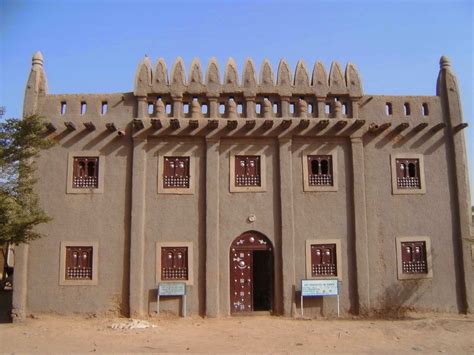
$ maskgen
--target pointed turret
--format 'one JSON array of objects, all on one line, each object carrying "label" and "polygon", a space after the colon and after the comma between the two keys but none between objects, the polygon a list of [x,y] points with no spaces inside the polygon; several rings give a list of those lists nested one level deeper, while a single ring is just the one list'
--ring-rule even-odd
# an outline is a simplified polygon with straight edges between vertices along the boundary
[{"label": "pointed turret", "polygon": [[266,59],[265,59],[262,64],[260,72],[260,87],[266,89],[273,89],[274,83],[274,78],[271,66],[268,60]]},{"label": "pointed turret", "polygon": [[47,80],[43,65],[44,62],[42,53],[40,51],[36,52],[32,58],[32,66],[26,87],[24,101],[23,116],[28,116],[34,114],[38,112],[38,104],[39,98],[44,96],[47,94],[48,90]]},{"label": "pointed turret", "polygon": [[168,89],[168,84],[169,84],[167,67],[165,62],[163,58],[159,58],[155,66],[155,68],[153,80],[153,84],[152,84],[154,93],[155,92],[166,92]]},{"label": "pointed turret", "polygon": [[150,60],[146,54],[142,61],[138,65],[135,78],[134,93],[135,96],[142,96],[142,97],[147,95],[151,88],[152,82],[152,71],[151,64]]},{"label": "pointed turret", "polygon": [[329,77],[329,93],[335,95],[342,94],[346,94],[348,90],[347,89],[342,71],[340,65],[337,61],[333,61],[331,67]]},{"label": "pointed turret", "polygon": [[363,93],[362,86],[359,74],[356,68],[353,64],[349,62],[346,67],[345,75],[346,85],[349,91],[350,96],[357,97],[362,97]]}]

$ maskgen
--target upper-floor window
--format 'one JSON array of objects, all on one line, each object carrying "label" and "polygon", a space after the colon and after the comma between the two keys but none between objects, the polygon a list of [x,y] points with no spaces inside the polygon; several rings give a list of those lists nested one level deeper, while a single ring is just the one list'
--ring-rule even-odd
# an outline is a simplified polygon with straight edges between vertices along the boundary
[{"label": "upper-floor window", "polygon": [[163,164],[163,188],[167,189],[172,188],[182,188],[187,189],[190,185],[190,157],[186,156],[165,156]]},{"label": "upper-floor window", "polygon": [[397,187],[401,189],[418,189],[421,187],[420,170],[420,164],[418,159],[396,159],[397,177]]},{"label": "upper-floor window", "polygon": [[72,184],[73,188],[98,188],[99,178],[99,157],[74,157],[73,166],[73,179]]},{"label": "upper-floor window", "polygon": [[333,186],[332,155],[307,155],[308,173],[308,182],[310,186]]},{"label": "upper-floor window", "polygon": [[391,167],[392,189],[392,194],[424,194],[426,191],[426,186],[424,172],[424,158],[422,154],[406,153],[397,153],[391,155]]},{"label": "upper-floor window", "polygon": [[235,155],[235,185],[239,187],[242,186],[261,186],[261,172],[260,167],[261,165],[260,160],[260,156],[254,155]]}]

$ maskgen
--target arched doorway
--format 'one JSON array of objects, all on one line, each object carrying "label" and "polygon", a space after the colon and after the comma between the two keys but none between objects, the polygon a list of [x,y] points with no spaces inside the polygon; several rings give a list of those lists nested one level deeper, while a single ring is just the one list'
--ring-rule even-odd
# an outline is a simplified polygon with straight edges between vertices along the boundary
[{"label": "arched doorway", "polygon": [[249,231],[244,233],[235,239],[231,245],[230,250],[230,302],[231,314],[247,313],[255,311],[271,311],[273,306],[273,299],[274,295],[273,290],[273,249],[270,240],[261,233],[253,231]]}]

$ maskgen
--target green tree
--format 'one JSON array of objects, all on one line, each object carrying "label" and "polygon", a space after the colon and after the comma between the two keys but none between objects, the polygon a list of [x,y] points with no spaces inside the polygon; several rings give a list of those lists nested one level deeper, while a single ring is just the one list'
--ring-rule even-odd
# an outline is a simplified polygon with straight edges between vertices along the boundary
[{"label": "green tree", "polygon": [[52,146],[53,142],[45,137],[46,129],[41,116],[33,115],[19,119],[12,118],[0,123],[0,245],[6,243],[21,244],[42,237],[42,235],[34,230],[35,225],[48,222],[50,219],[39,204],[39,198],[34,189],[36,168],[34,159],[42,149],[46,149]]}]

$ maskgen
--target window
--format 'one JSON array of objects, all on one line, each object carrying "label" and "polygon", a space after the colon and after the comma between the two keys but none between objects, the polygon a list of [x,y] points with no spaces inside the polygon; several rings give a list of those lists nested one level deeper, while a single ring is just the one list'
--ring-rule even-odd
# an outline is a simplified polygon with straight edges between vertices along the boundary
[{"label": "window", "polygon": [[397,247],[398,279],[402,280],[405,279],[432,278],[431,257],[431,252],[430,239],[427,237],[418,237],[400,237],[396,239]]},{"label": "window", "polygon": [[90,246],[66,246],[66,255],[65,276],[66,280],[92,280],[92,266],[93,248]]},{"label": "window", "polygon": [[161,280],[188,280],[188,247],[161,247]]},{"label": "window", "polygon": [[261,186],[260,163],[260,156],[235,156],[235,186]]},{"label": "window", "polygon": [[189,188],[190,177],[189,170],[190,157],[180,157],[164,156],[163,186],[165,189],[172,188]]},{"label": "window", "polygon": [[99,157],[74,157],[73,178],[72,185],[73,183],[73,188],[98,188]]},{"label": "window", "polygon": [[60,276],[59,285],[96,285],[98,278],[98,243],[90,241],[73,241],[69,242],[61,242],[60,249],[61,249],[60,258]]},{"label": "window", "polygon": [[337,146],[326,144],[321,145],[321,146],[305,150],[302,155],[303,159],[303,191],[337,191],[338,188],[337,183]]},{"label": "window", "polygon": [[411,113],[410,108],[410,104],[408,103],[404,103],[404,114],[405,116],[409,116]]},{"label": "window", "polygon": [[195,154],[196,146],[191,145],[178,148],[162,150],[158,154],[158,193],[163,194],[193,194],[196,182],[195,167]]},{"label": "window", "polygon": [[156,244],[156,256],[157,260],[156,267],[156,279],[157,283],[162,282],[184,282],[189,285],[193,284],[193,242],[160,242]]},{"label": "window", "polygon": [[341,244],[339,239],[327,239],[323,240],[306,240],[306,277],[310,279],[325,278],[336,278],[340,280],[342,279],[341,258]]},{"label": "window", "polygon": [[423,103],[422,106],[422,115],[424,116],[428,116],[429,114],[429,110],[428,105],[427,103]]},{"label": "window", "polygon": [[406,154],[395,154],[391,156],[392,164],[392,192],[395,194],[418,194],[426,192],[425,186],[424,171],[423,156],[419,154],[414,154],[408,153]]},{"label": "window", "polygon": [[308,182],[310,186],[333,186],[332,171],[332,159],[331,155],[307,155],[308,173]]},{"label": "window", "polygon": [[397,187],[401,189],[407,189],[414,188],[418,189],[422,186],[420,185],[419,168],[419,159],[396,159],[397,175]]},{"label": "window", "polygon": [[311,244],[311,274],[313,277],[322,276],[337,276],[336,251],[336,244]]},{"label": "window", "polygon": [[100,152],[96,151],[80,151],[78,152],[70,152],[68,156],[67,193],[103,193],[104,189],[104,179],[105,157],[100,155]]},{"label": "window", "polygon": [[265,156],[259,148],[245,148],[243,149],[236,149],[230,152],[230,192],[262,192],[266,190],[265,167]]}]

